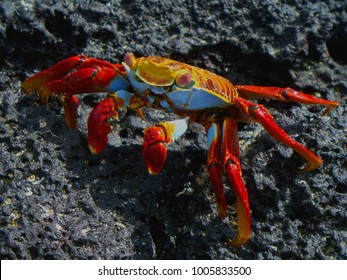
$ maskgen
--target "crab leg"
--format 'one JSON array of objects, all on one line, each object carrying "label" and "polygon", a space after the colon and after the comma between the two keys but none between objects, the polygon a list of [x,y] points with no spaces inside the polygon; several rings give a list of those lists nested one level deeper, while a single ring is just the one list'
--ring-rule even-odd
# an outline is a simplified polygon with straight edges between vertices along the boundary
[{"label": "crab leg", "polygon": [[338,106],[338,102],[334,101],[327,100],[315,97],[311,95],[296,91],[290,88],[271,87],[251,86],[235,86],[239,93],[242,98],[249,99],[260,99],[264,98],[271,99],[288,102],[291,101],[304,104],[311,104],[324,105],[327,107],[321,115],[325,115],[333,109]]},{"label": "crab leg", "polygon": [[238,141],[237,126],[236,122],[230,119],[225,119],[223,122],[222,129],[220,123],[213,123],[207,128],[208,148],[209,146],[208,153],[207,168],[216,199],[218,213],[221,218],[225,218],[227,215],[227,206],[222,179],[222,173],[224,170],[230,183],[235,193],[237,198],[238,232],[237,237],[229,242],[229,245],[234,246],[240,246],[248,241],[250,234],[250,212],[246,187],[242,179],[241,168],[239,160],[240,153]]},{"label": "crab leg", "polygon": [[60,79],[67,75],[71,71],[78,68],[86,57],[87,56],[74,56],[59,62],[47,69],[42,71],[31,77],[27,79],[22,83],[21,88],[24,93],[29,94],[36,92],[40,90],[41,86],[48,82],[55,80]]},{"label": "crab leg", "polygon": [[245,115],[261,124],[264,128],[273,138],[282,143],[288,146],[301,155],[308,163],[302,168],[302,171],[310,171],[318,168],[322,164],[322,160],[302,145],[296,141],[291,138],[287,133],[278,126],[271,115],[263,106],[246,100],[241,98],[237,98],[237,105],[241,112]]},{"label": "crab leg", "polygon": [[63,108],[64,106],[64,113],[65,121],[69,129],[75,129],[77,126],[77,117],[78,99],[73,95],[67,95],[62,98]]},{"label": "crab leg", "polygon": [[146,167],[150,174],[154,175],[159,173],[164,165],[166,160],[167,154],[167,149],[165,143],[170,144],[181,136],[185,133],[188,127],[189,121],[189,117],[183,119],[159,123],[154,126],[148,128],[144,130],[144,141],[142,147],[142,152]]},{"label": "crab leg", "polygon": [[118,73],[125,73],[124,67],[119,64],[111,64],[107,62],[82,55],[77,55],[79,56],[74,56],[61,61],[47,69],[40,72],[24,81],[21,86],[23,93],[30,94],[34,92],[40,92],[41,86],[51,81],[60,80],[66,76],[70,73],[83,69],[88,68],[92,68],[96,66],[100,67],[105,68],[115,69]]},{"label": "crab leg", "polygon": [[222,218],[226,217],[228,212],[227,207],[226,199],[224,193],[224,189],[222,179],[222,171],[221,148],[221,142],[222,136],[220,124],[213,123],[206,129],[207,131],[208,149],[207,168],[215,197],[216,199],[218,215]]},{"label": "crab leg", "polygon": [[250,223],[251,225],[250,211],[248,199],[248,195],[246,187],[242,178],[242,174],[240,160],[240,152],[238,135],[237,124],[234,120],[228,118],[223,121],[223,162],[226,173],[231,186],[232,186],[237,198],[238,234],[234,239],[229,242],[229,245],[234,246],[240,246],[246,243],[250,236]]}]

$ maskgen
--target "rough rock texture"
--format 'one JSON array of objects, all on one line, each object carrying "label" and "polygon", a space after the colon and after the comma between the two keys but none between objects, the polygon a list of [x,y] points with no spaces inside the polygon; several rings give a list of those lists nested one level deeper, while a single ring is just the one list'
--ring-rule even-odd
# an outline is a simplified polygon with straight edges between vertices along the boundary
[{"label": "rough rock texture", "polygon": [[[273,1],[230,1],[226,0],[182,1],[137,0],[131,1],[41,1],[28,0],[15,2],[5,0],[0,3],[0,147],[0,178],[1,204],[0,259],[347,259],[347,108],[346,104],[347,82],[347,19],[345,1]],[[235,234],[235,229],[217,217],[213,195],[204,166],[206,155],[206,142],[203,129],[194,124],[185,136],[170,147],[168,162],[160,176],[150,176],[145,169],[141,156],[142,130],[159,121],[174,117],[162,112],[147,110],[145,122],[130,112],[124,122],[117,124],[105,152],[97,156],[89,154],[86,143],[86,120],[91,109],[101,96],[82,96],[79,111],[79,128],[75,132],[67,129],[61,111],[61,105],[54,101],[47,106],[38,106],[34,96],[24,96],[20,91],[20,84],[24,79],[64,58],[80,53],[118,63],[127,50],[139,55],[160,55],[206,68],[227,78],[237,84],[250,84],[288,86],[329,99],[339,100],[342,104],[328,116],[320,117],[321,107],[263,101],[280,125],[297,140],[311,148],[324,160],[324,165],[315,172],[302,173],[297,170],[305,162],[295,153],[273,140],[256,124],[240,125],[243,173],[248,188],[252,213],[252,233],[250,242],[242,248],[227,248],[224,243]],[[232,204],[235,196],[228,189],[228,198]]]}]

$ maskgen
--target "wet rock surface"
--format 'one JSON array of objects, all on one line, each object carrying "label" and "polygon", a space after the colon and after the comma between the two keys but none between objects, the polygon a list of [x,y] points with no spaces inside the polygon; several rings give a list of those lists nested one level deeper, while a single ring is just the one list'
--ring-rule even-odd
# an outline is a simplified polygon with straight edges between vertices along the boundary
[{"label": "wet rock surface", "polygon": [[[0,66],[0,180],[1,202],[0,259],[346,259],[347,215],[347,111],[346,104],[347,82],[347,34],[346,9],[343,1],[305,1],[293,4],[289,1],[265,1],[249,3],[238,1],[91,1],[84,3],[77,1],[26,1],[4,1],[0,2]],[[168,161],[160,175],[150,176],[145,168],[141,156],[142,130],[156,122],[174,118],[166,112],[145,110],[146,121],[129,112],[123,122],[116,124],[105,152],[93,156],[88,150],[86,139],[86,121],[90,111],[103,96],[80,96],[78,130],[67,130],[58,100],[46,106],[38,106],[35,96],[25,96],[20,91],[21,81],[63,59],[76,54],[84,54],[117,63],[128,50],[140,55],[160,55],[208,69],[238,84],[289,86],[311,94],[319,93],[321,97],[338,101],[342,104],[327,116],[320,117],[323,108],[270,101],[263,102],[281,126],[299,142],[314,150],[325,162],[317,171],[306,173],[298,171],[304,163],[302,158],[274,140],[256,124],[239,124],[243,175],[248,188],[252,217],[252,239],[243,248],[228,248],[225,244],[235,233],[235,228],[217,217],[213,194],[204,165],[206,158],[206,141],[203,128],[194,124],[184,137],[169,147]],[[228,200],[234,204],[234,193],[227,187]]]}]

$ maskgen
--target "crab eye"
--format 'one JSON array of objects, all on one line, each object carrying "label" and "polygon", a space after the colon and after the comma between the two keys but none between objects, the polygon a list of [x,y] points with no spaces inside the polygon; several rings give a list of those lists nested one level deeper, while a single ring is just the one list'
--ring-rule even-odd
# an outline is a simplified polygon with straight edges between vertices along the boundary
[{"label": "crab eye", "polygon": [[175,81],[178,86],[183,87],[184,87],[190,84],[192,79],[191,74],[189,73],[183,73],[185,74],[180,74],[177,76]]},{"label": "crab eye", "polygon": [[137,65],[135,55],[134,57],[133,53],[127,52],[124,56],[124,61],[127,66],[129,66],[129,68],[133,70],[137,68],[136,67]]}]

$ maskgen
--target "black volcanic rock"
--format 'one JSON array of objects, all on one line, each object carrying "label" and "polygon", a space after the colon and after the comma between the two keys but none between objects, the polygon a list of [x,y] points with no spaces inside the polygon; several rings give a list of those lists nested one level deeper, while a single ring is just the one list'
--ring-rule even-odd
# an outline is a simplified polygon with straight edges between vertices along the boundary
[{"label": "black volcanic rock", "polygon": [[[347,19],[344,1],[271,1],[152,1],[148,0],[122,1],[44,1],[26,0],[16,3],[5,1],[0,2],[0,149],[1,235],[0,252],[1,259],[346,259],[347,213],[347,109],[346,104],[347,82]],[[321,97],[340,101],[341,105],[327,116],[320,117],[322,108],[270,101],[263,102],[281,126],[298,141],[313,149],[324,161],[324,165],[315,172],[303,173],[298,170],[304,163],[303,159],[289,149],[277,143],[256,124],[239,124],[243,174],[248,189],[252,214],[252,233],[250,242],[242,248],[228,248],[225,244],[235,233],[235,227],[231,228],[217,217],[213,194],[204,165],[207,153],[204,129],[194,124],[184,137],[169,147],[168,162],[160,175],[152,176],[146,171],[141,156],[142,132],[144,128],[175,116],[153,110],[145,110],[146,122],[130,112],[122,123],[116,124],[105,152],[96,156],[89,153],[86,141],[86,121],[91,110],[102,96],[80,96],[78,131],[68,131],[59,104],[53,101],[48,106],[39,106],[34,96],[25,96],[20,91],[21,81],[63,59],[76,54],[83,54],[118,63],[128,50],[140,55],[160,55],[208,69],[238,84],[289,86],[311,94],[319,93]],[[227,189],[228,200],[233,204],[234,194]]]}]

